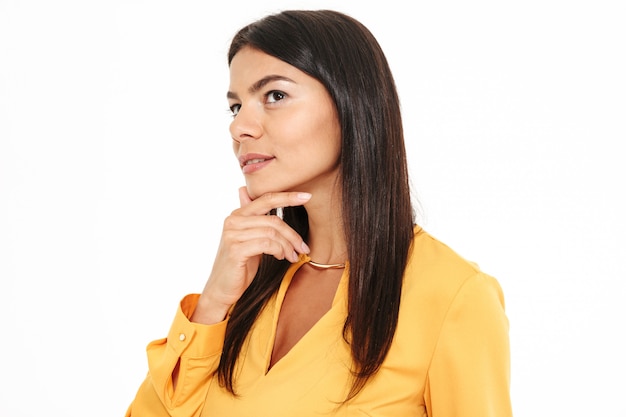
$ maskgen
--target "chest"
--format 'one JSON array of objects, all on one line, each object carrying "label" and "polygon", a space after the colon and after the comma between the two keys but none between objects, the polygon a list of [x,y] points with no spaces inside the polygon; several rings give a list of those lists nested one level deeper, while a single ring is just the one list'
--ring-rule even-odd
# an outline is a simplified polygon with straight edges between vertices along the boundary
[{"label": "chest", "polygon": [[321,318],[328,313],[332,306],[343,271],[339,269],[333,269],[319,270],[315,268],[304,266],[293,276],[282,301],[278,315],[273,346],[269,368],[273,367],[280,360],[308,333]]},{"label": "chest", "polygon": [[[343,336],[343,328],[347,312],[347,289],[345,280],[341,279],[330,302],[331,306],[327,308],[328,299],[315,301],[299,296],[290,299],[286,287],[267,305],[253,327],[244,347],[236,372],[236,398],[223,390],[215,379],[211,384],[206,402],[212,406],[206,410],[202,417],[222,416],[241,417],[253,415],[257,417],[326,416],[377,416],[399,415],[407,417],[421,417],[425,415],[424,401],[422,396],[429,355],[421,343],[422,335],[415,331],[414,323],[407,322],[401,329],[404,347],[394,346],[380,371],[356,399],[346,404],[342,404],[352,384],[352,362],[350,349]],[[272,360],[276,348],[293,336],[293,332],[303,332],[297,324],[302,318],[297,313],[304,305],[322,315],[299,337],[292,339],[285,353],[277,360]],[[306,294],[310,289],[303,285],[294,295],[300,293]],[[283,340],[278,339],[279,330],[284,332]],[[316,308],[317,301],[322,304]]]}]

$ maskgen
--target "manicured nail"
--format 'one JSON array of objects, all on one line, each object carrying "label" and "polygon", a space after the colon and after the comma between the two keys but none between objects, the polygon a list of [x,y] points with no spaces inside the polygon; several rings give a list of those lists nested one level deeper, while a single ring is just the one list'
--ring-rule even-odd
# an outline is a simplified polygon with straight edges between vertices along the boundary
[{"label": "manicured nail", "polygon": [[311,197],[312,195],[309,193],[298,193],[297,196],[297,198],[304,201],[308,201]]},{"label": "manicured nail", "polygon": [[306,254],[310,253],[310,249],[307,244],[303,241],[302,243],[302,247],[303,253],[307,253]]},{"label": "manicured nail", "polygon": [[299,260],[299,256],[298,255],[294,250],[291,257],[292,258],[292,262],[296,262]]}]

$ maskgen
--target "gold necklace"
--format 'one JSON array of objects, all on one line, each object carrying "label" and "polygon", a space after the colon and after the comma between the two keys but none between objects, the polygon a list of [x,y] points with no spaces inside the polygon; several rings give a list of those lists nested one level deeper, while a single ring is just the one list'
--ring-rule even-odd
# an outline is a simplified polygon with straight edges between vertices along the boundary
[{"label": "gold necklace", "polygon": [[307,263],[308,263],[314,267],[321,269],[341,269],[345,268],[345,263],[333,264],[324,264],[315,262],[311,260],[308,260]]},{"label": "gold necklace", "polygon": [[[333,264],[325,264],[314,262],[315,261],[309,259],[308,261],[305,261],[314,267],[321,269],[341,269],[345,268],[345,263]],[[280,218],[282,220],[284,216],[284,208],[282,207],[277,207],[276,210],[276,216]]]}]

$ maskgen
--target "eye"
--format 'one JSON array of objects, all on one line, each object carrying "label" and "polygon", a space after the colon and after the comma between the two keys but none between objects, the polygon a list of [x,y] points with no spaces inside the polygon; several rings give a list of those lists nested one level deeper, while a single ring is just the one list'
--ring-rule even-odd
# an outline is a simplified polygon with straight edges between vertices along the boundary
[{"label": "eye", "polygon": [[230,111],[234,117],[235,116],[238,114],[238,113],[241,107],[241,104],[234,104],[229,107]]},{"label": "eye", "polygon": [[266,95],[266,102],[269,103],[274,103],[279,101],[285,98],[286,94],[280,91],[274,90],[269,92]]}]

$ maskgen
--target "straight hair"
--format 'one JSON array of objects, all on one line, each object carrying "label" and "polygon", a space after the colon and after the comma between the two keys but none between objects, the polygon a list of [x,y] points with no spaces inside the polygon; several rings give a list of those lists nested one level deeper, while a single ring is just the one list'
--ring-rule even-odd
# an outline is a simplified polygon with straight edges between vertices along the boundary
[{"label": "straight hair", "polygon": [[[403,277],[413,236],[414,214],[411,199],[399,97],[387,60],[377,40],[365,26],[350,16],[332,10],[289,10],[266,17],[242,28],[233,38],[228,53],[228,65],[241,48],[251,47],[284,61],[321,82],[329,92],[335,104],[341,128],[340,180],[342,184],[342,216],[348,253],[348,313],[343,326],[343,338],[349,345],[353,362],[353,381],[346,401],[357,395],[380,368],[390,348],[397,325]],[[277,290],[290,263],[264,254],[257,273],[251,284],[233,308],[227,326],[224,347],[217,371],[219,382],[236,396],[235,375],[236,364],[249,331],[263,308]],[[304,207],[285,208],[284,218],[306,241],[308,233],[308,219]]]}]

